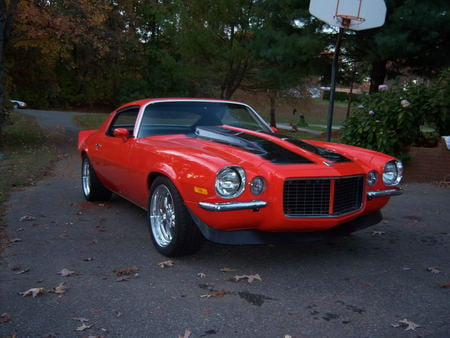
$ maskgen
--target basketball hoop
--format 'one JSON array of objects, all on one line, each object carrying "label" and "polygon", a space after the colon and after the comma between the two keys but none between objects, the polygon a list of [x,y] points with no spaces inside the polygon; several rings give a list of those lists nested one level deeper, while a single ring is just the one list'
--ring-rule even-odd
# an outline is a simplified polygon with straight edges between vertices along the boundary
[{"label": "basketball hoop", "polygon": [[365,20],[364,18],[355,16],[339,14],[336,14],[335,17],[336,21],[340,27],[347,28],[354,27],[352,26],[358,25],[364,22]]},{"label": "basketball hoop", "polygon": [[[349,28],[362,23],[366,20],[361,17],[361,12],[362,0],[358,0],[355,2],[359,2],[358,6],[352,6],[354,7],[349,9],[348,2],[341,2],[341,0],[337,0],[336,7],[336,11],[334,17],[339,26],[343,28]],[[352,13],[353,15],[350,14],[350,10]]]}]

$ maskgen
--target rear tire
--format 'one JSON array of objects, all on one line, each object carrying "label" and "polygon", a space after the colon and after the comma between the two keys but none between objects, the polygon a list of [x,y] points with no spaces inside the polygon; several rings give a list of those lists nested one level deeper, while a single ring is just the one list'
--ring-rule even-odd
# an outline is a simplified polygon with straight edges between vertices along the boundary
[{"label": "rear tire", "polygon": [[105,188],[101,182],[99,181],[91,164],[87,156],[84,154],[82,161],[81,172],[82,188],[83,194],[86,200],[91,201],[102,201],[109,200],[112,195],[111,191]]},{"label": "rear tire", "polygon": [[192,219],[178,191],[172,182],[166,177],[160,176],[153,181],[150,188],[150,194],[148,204],[147,215],[152,241],[156,249],[162,254],[169,257],[181,256],[195,253],[200,249],[204,239],[202,235]]}]

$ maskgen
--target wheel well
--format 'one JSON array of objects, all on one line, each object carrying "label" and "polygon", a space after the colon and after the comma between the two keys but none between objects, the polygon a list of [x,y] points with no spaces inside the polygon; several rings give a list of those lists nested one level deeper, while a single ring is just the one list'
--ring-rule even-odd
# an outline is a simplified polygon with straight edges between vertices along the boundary
[{"label": "wheel well", "polygon": [[147,183],[148,187],[149,190],[152,183],[156,178],[161,176],[163,177],[167,177],[167,176],[161,173],[157,172],[152,172],[148,177]]}]

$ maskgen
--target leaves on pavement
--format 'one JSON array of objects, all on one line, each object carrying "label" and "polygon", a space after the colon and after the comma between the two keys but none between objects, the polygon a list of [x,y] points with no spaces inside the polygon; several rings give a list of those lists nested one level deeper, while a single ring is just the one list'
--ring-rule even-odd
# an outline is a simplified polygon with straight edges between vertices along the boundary
[{"label": "leaves on pavement", "polygon": [[45,294],[46,291],[45,288],[32,288],[28,290],[20,293],[23,297],[30,296],[34,297],[33,298],[39,295]]},{"label": "leaves on pavement", "polygon": [[253,275],[236,275],[232,277],[229,279],[230,281],[239,282],[240,280],[247,279],[248,283],[252,283],[255,279],[256,280],[262,281],[262,279],[259,274],[255,274]]},{"label": "leaves on pavement", "polygon": [[119,270],[115,270],[113,271],[116,275],[118,277],[116,280],[116,282],[127,281],[133,277],[135,277],[135,278],[139,276],[138,272],[137,274],[138,268],[135,266],[131,267],[130,267]]},{"label": "leaves on pavement", "polygon": [[191,336],[192,332],[190,329],[185,329],[185,331],[183,335],[184,336],[179,335],[178,338],[189,338]]},{"label": "leaves on pavement", "polygon": [[228,267],[223,267],[223,268],[219,270],[222,272],[235,272],[236,270],[232,268]]},{"label": "leaves on pavement", "polygon": [[66,268],[62,269],[62,270],[58,272],[58,274],[64,277],[68,277],[74,275],[76,272],[73,270],[67,269]]},{"label": "leaves on pavement", "polygon": [[67,284],[65,282],[61,282],[58,286],[49,291],[51,293],[53,293],[61,295],[65,293],[68,288]]},{"label": "leaves on pavement", "polygon": [[0,323],[4,323],[9,322],[11,318],[9,314],[7,313],[3,313],[2,315],[1,313],[0,319]]},{"label": "leaves on pavement", "polygon": [[161,267],[160,268],[172,267],[174,264],[175,263],[171,260],[166,260],[168,261],[164,261],[157,264]]},{"label": "leaves on pavement", "polygon": [[425,270],[428,272],[434,273],[436,274],[440,273],[440,270],[435,267],[429,267]]},{"label": "leaves on pavement", "polygon": [[405,319],[400,320],[396,323],[394,324],[390,324],[393,326],[391,327],[400,328],[404,328],[406,332],[407,331],[415,331],[416,329],[417,328],[421,326],[409,320]]},{"label": "leaves on pavement", "polygon": [[205,298],[218,297],[222,297],[228,294],[230,294],[230,292],[225,290],[221,290],[223,291],[211,291],[206,294],[200,296],[200,298]]},{"label": "leaves on pavement", "polygon": [[197,277],[202,279],[205,278],[206,278],[206,274],[202,272],[198,273],[197,272]]},{"label": "leaves on pavement", "polygon": [[84,331],[92,327],[95,324],[87,325],[86,322],[89,322],[89,319],[82,317],[73,317],[72,320],[76,321],[80,321],[81,323],[81,325],[76,328],[75,331]]},{"label": "leaves on pavement", "polygon": [[441,282],[443,283],[438,283],[441,288],[450,288],[450,282]]},{"label": "leaves on pavement", "polygon": [[19,220],[21,222],[28,221],[32,221],[36,219],[37,218],[31,215],[26,215],[22,216]]}]

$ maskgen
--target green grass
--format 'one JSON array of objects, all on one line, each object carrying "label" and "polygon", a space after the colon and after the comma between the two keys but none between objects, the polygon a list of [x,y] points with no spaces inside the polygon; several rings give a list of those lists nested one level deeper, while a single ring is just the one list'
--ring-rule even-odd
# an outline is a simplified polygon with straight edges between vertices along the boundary
[{"label": "green grass", "polygon": [[8,119],[3,127],[3,133],[0,148],[3,158],[0,162],[0,205],[7,200],[11,191],[16,187],[22,187],[32,185],[40,178],[48,172],[54,162],[57,158],[57,154],[54,146],[32,117],[13,112],[8,115]]},{"label": "green grass", "polygon": [[74,122],[83,130],[98,129],[109,115],[108,114],[98,113],[86,113],[88,114],[78,115],[74,117]]}]

